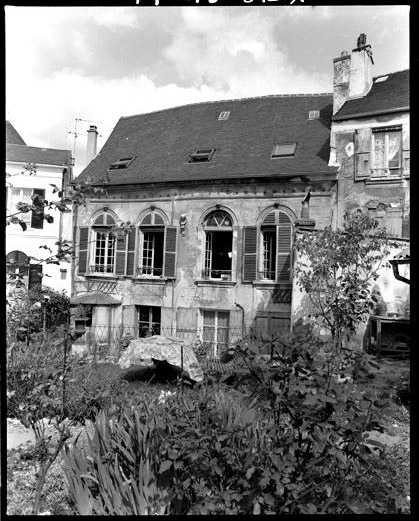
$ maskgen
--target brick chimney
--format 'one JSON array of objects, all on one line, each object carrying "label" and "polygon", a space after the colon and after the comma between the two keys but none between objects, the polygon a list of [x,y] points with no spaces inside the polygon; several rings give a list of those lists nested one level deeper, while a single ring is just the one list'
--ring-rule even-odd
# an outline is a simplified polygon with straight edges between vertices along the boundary
[{"label": "brick chimney", "polygon": [[374,64],[372,56],[371,46],[366,44],[366,35],[361,33],[357,41],[357,47],[353,49],[351,54],[345,51],[342,52],[340,57],[333,59],[334,72],[333,97],[333,115],[340,109],[347,99],[352,98],[363,97],[368,93],[372,86],[372,65]]},{"label": "brick chimney", "polygon": [[95,157],[97,153],[97,140],[98,134],[97,127],[91,124],[87,132],[87,139],[86,160],[86,164],[89,164]]}]

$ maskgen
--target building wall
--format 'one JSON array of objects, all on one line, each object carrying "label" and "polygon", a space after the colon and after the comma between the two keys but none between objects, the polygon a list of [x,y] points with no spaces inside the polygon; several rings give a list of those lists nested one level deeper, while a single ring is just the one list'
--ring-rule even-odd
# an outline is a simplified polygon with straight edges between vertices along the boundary
[{"label": "building wall", "polygon": [[[6,254],[16,250],[20,251],[36,259],[46,259],[57,252],[56,242],[61,238],[71,241],[72,237],[71,218],[71,213],[62,214],[57,209],[49,210],[45,209],[45,213],[51,214],[54,218],[54,223],[48,223],[44,220],[42,229],[33,229],[29,224],[27,229],[23,231],[19,224],[12,224],[6,227]],[[5,169],[11,176],[7,178],[7,203],[6,208],[7,216],[17,211],[11,207],[11,188],[45,189],[45,199],[53,201],[57,199],[57,195],[53,193],[52,183],[61,188],[63,166],[37,165],[36,175],[22,174],[25,164],[14,163],[8,162]],[[71,286],[71,271],[69,262],[61,262],[60,265],[42,263],[44,276],[41,283],[58,291],[65,290],[70,296]],[[9,298],[13,296],[14,285],[8,285],[7,290]],[[43,244],[52,250],[52,254],[47,249],[39,248]],[[64,273],[60,270],[66,270],[64,279]]]},{"label": "building wall", "polygon": [[[202,316],[199,309],[230,311],[230,327],[240,332],[243,328],[248,332],[252,327],[263,328],[269,323],[289,327],[291,312],[291,283],[243,282],[242,278],[243,260],[243,227],[256,225],[262,213],[276,204],[294,220],[300,217],[302,200],[306,194],[305,187],[300,183],[284,182],[262,185],[245,183],[216,186],[210,184],[193,188],[144,189],[140,187],[135,191],[126,191],[122,199],[120,193],[113,194],[106,200],[91,200],[86,208],[78,208],[77,227],[89,225],[93,216],[105,206],[122,221],[138,224],[142,215],[152,206],[164,213],[170,225],[177,227],[177,243],[176,276],[174,280],[164,280],[133,277],[120,277],[101,275],[79,276],[76,267],[75,284],[75,295],[99,287],[102,280],[109,280],[115,286],[109,290],[113,296],[121,301],[121,307],[115,311],[114,324],[136,327],[136,315],[135,306],[156,306],[162,308],[161,326],[174,334],[179,329],[202,329]],[[203,230],[203,218],[211,209],[215,210],[218,206],[228,212],[233,220],[233,237],[232,280],[221,281],[205,280],[202,275],[204,264],[205,236]],[[312,188],[310,204],[310,217],[316,219],[316,226],[321,228],[331,223],[333,211],[331,187],[320,184]],[[181,231],[180,223],[186,216],[186,227]]]}]

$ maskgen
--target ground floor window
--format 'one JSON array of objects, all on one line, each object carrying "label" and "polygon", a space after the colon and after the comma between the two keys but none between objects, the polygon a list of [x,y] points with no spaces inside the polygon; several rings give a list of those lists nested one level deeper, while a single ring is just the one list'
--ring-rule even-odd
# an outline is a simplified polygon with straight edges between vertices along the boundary
[{"label": "ground floor window", "polygon": [[203,324],[203,342],[208,351],[207,351],[211,356],[218,357],[222,351],[228,347],[230,313],[224,311],[202,310]]},{"label": "ground floor window", "polygon": [[161,326],[161,308],[153,306],[138,306],[138,315],[139,319],[138,326],[138,336],[142,338],[154,335],[159,335]]}]

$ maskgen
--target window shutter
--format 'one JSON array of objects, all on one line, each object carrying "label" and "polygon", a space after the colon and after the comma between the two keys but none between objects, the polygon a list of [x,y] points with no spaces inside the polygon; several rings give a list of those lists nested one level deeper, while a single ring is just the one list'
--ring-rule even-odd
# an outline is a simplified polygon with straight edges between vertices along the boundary
[{"label": "window shutter", "polygon": [[135,275],[135,256],[136,234],[136,229],[133,229],[129,231],[128,236],[128,241],[127,264],[127,269],[126,274],[129,275]]},{"label": "window shutter", "polygon": [[88,241],[88,231],[89,231],[88,227],[79,227],[79,257],[78,274],[85,274],[87,269],[87,263]]},{"label": "window shutter", "polygon": [[118,275],[125,275],[126,262],[127,234],[125,234],[122,236],[117,238],[116,245],[116,252],[115,273]]},{"label": "window shutter", "polygon": [[176,227],[167,226],[165,232],[164,260],[164,269],[163,276],[169,278],[175,278],[176,260],[176,253],[177,231]]},{"label": "window shutter", "polygon": [[42,275],[43,269],[42,264],[32,264],[30,265],[29,266],[29,272],[28,289],[32,289],[35,285],[41,285],[42,283]]},{"label": "window shutter", "polygon": [[180,308],[182,307],[176,309],[176,336],[183,339],[188,340],[192,340],[196,337],[198,328],[197,324],[198,322],[198,309],[194,308]]},{"label": "window shutter", "polygon": [[398,209],[395,210],[388,210],[386,214],[385,220],[386,228],[387,232],[393,237],[402,237],[402,211]]},{"label": "window shutter", "polygon": [[243,282],[251,282],[256,280],[257,258],[257,227],[253,226],[249,226],[243,228]]},{"label": "window shutter", "polygon": [[229,322],[229,343],[232,344],[237,341],[241,339],[244,333],[243,330],[243,311],[240,309],[235,309],[230,311]]},{"label": "window shutter", "polygon": [[402,148],[403,146],[402,155],[402,161],[403,159],[402,167],[405,175],[410,175],[410,130],[408,125],[403,125],[402,132],[402,143],[403,141]]},{"label": "window shutter", "polygon": [[[38,208],[32,211],[31,222],[31,227],[37,229],[43,229],[44,217],[44,208],[42,203],[36,203],[36,201],[32,203]],[[33,195],[38,195],[44,199],[45,197],[45,189],[33,189]]]},{"label": "window shutter", "polygon": [[288,223],[288,225],[281,225],[277,226],[277,280],[290,281],[291,256],[291,244],[292,236],[291,234],[292,230],[291,223]]},{"label": "window shutter", "polygon": [[355,179],[359,180],[368,178],[370,175],[370,170],[371,134],[371,128],[363,128],[355,131]]}]

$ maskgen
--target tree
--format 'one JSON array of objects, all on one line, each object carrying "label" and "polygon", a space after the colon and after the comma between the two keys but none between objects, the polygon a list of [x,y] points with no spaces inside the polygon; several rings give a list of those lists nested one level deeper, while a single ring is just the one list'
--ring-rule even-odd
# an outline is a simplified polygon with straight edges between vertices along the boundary
[{"label": "tree", "polygon": [[366,320],[374,305],[373,283],[378,277],[378,271],[389,252],[390,241],[385,229],[378,228],[378,221],[361,212],[345,213],[343,228],[333,229],[329,227],[311,234],[305,234],[297,238],[295,246],[301,260],[296,265],[295,271],[301,291],[305,291],[315,309],[315,316],[330,333],[337,347],[341,347],[343,340],[353,335],[360,324]]}]

